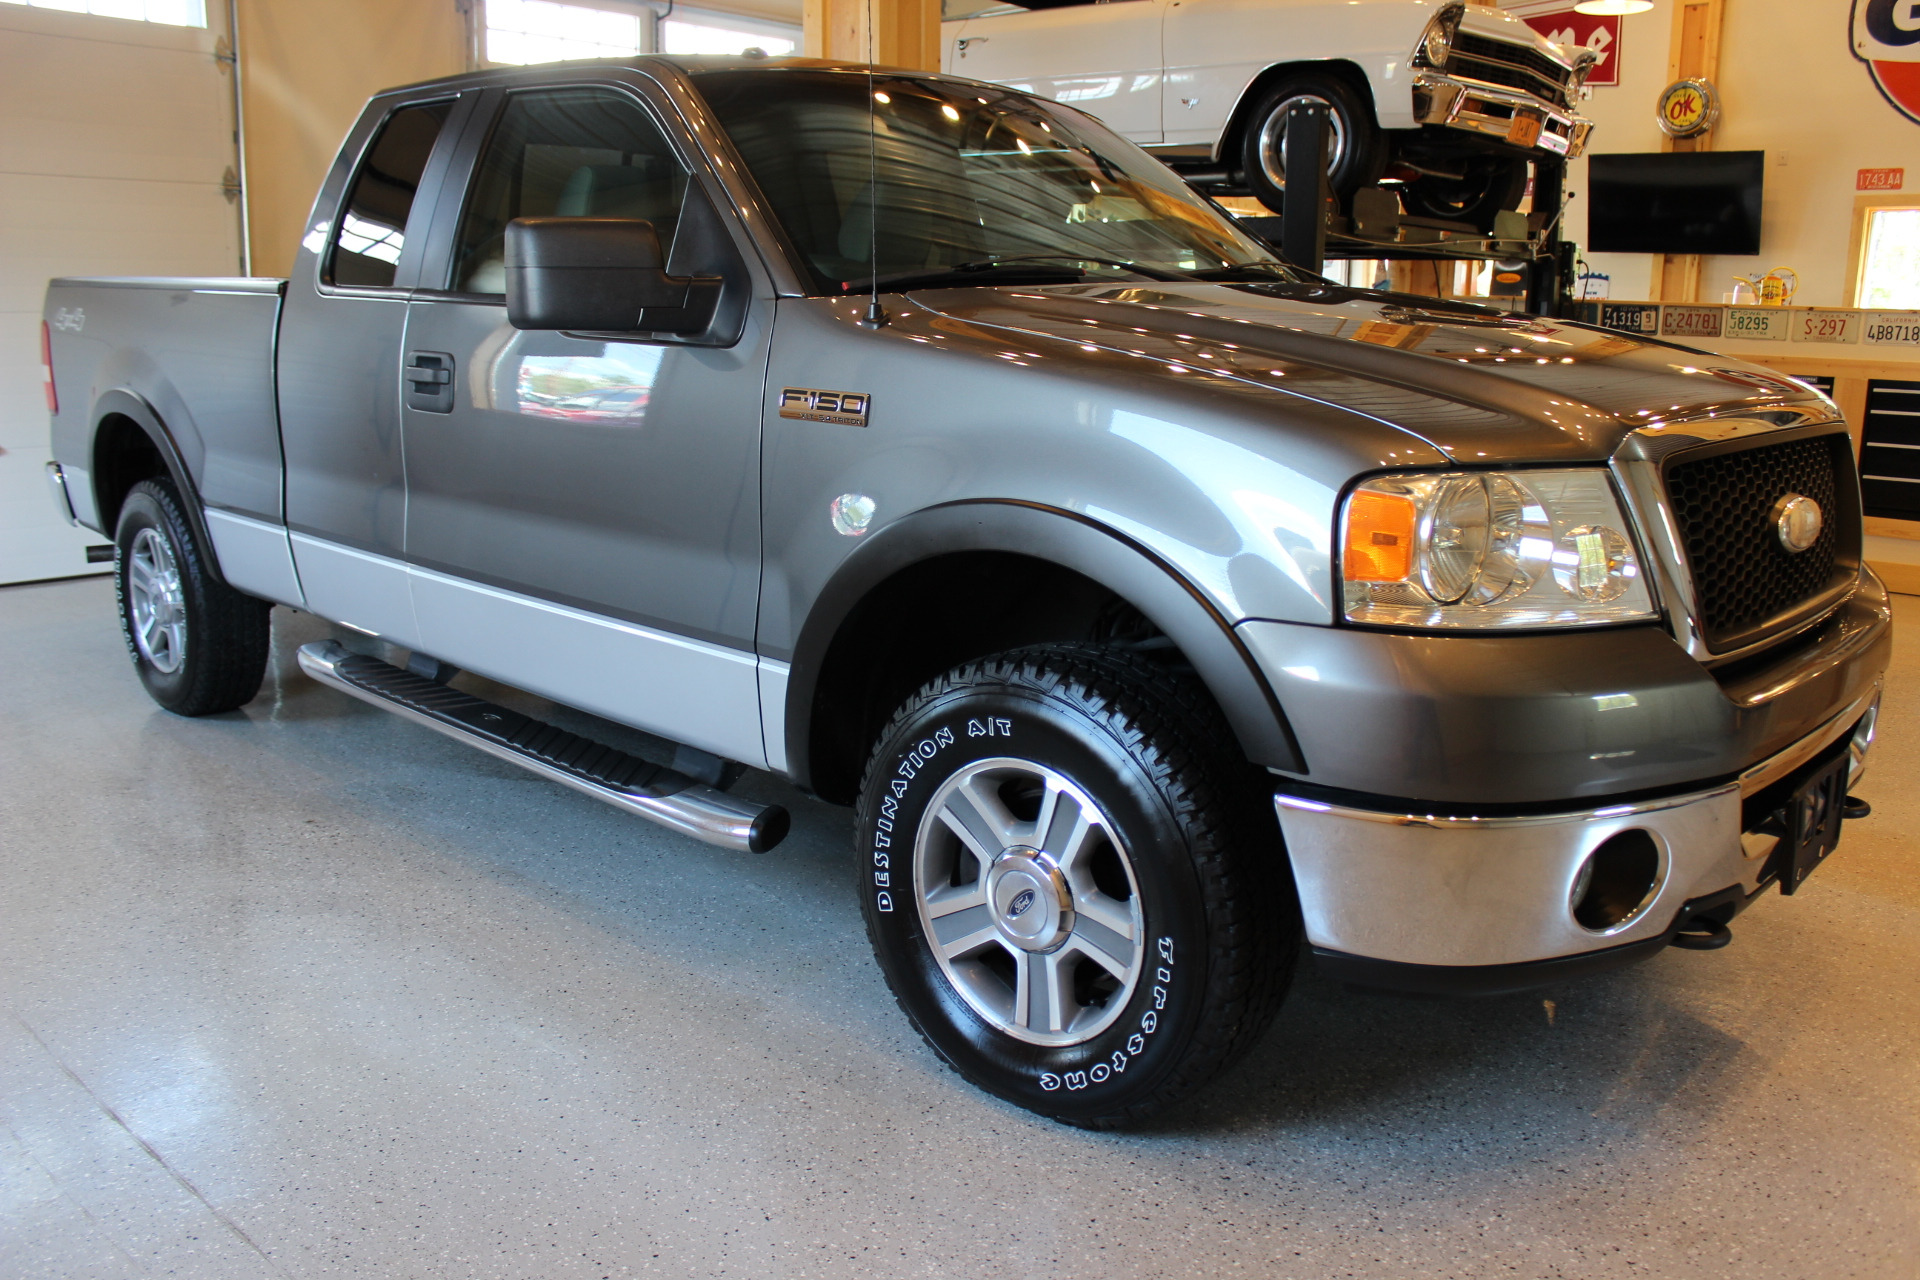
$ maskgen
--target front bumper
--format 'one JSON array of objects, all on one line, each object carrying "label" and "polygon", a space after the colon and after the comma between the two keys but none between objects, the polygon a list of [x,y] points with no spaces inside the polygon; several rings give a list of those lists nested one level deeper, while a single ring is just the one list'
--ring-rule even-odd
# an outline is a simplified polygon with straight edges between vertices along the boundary
[{"label": "front bumper", "polygon": [[[1722,784],[1682,795],[1568,812],[1486,817],[1433,815],[1345,806],[1282,792],[1275,801],[1295,877],[1309,938],[1324,968],[1352,980],[1418,990],[1513,991],[1644,957],[1664,945],[1692,916],[1712,910],[1724,921],[1773,881],[1775,839],[1755,831],[1772,815],[1755,812],[1756,802],[1772,804],[1842,750],[1852,753],[1855,780],[1863,768],[1881,692],[1878,686],[1797,742]],[[1607,840],[1633,830],[1648,833],[1659,852],[1659,873],[1652,892],[1632,915],[1605,931],[1589,930],[1573,917],[1574,894],[1584,862]]]},{"label": "front bumper", "polygon": [[1534,96],[1429,71],[1416,75],[1413,86],[1415,118],[1421,124],[1447,127],[1508,143],[1519,120],[1531,119],[1540,125],[1540,132],[1531,149],[1575,159],[1584,152],[1592,126],[1589,120],[1572,112],[1559,109]]}]

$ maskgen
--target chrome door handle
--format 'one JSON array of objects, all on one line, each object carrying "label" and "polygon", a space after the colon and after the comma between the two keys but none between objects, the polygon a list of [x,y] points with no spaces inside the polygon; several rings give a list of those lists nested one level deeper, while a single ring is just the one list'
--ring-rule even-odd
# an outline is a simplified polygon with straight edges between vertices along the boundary
[{"label": "chrome door handle", "polygon": [[966,37],[956,39],[957,52],[962,56],[966,54],[968,47],[973,44],[983,43],[987,41],[989,37]]}]

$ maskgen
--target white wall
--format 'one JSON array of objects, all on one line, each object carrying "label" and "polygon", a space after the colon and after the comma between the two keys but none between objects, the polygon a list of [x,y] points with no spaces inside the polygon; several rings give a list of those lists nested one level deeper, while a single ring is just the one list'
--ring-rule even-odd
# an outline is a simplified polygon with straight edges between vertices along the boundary
[{"label": "white wall", "polygon": [[213,32],[0,4],[0,219],[0,480],[0,584],[100,571],[85,563],[84,546],[103,540],[58,518],[43,479],[50,443],[39,356],[41,305],[48,277],[75,274],[237,274],[238,214],[221,192],[222,173],[234,161],[229,82],[212,57]]},{"label": "white wall", "polygon": [[[1850,48],[1850,5],[1841,0],[1730,0],[1726,7],[1718,83],[1725,106],[1711,145],[1717,150],[1763,150],[1768,153],[1762,251],[1757,257],[1710,257],[1703,263],[1699,301],[1719,302],[1736,275],[1751,276],[1780,265],[1793,266],[1803,282],[1797,301],[1805,305],[1848,307],[1849,247],[1858,169],[1906,168],[1908,193],[1920,204],[1920,128],[1885,101]],[[1592,151],[1658,151],[1663,138],[1655,119],[1657,97],[1667,83],[1673,0],[1657,0],[1655,11],[1623,19],[1622,85],[1596,89],[1586,108],[1596,124]],[[1612,297],[1642,300],[1650,295],[1652,256],[1589,254],[1592,268],[1612,275]],[[1569,235],[1579,244],[1586,239],[1586,207],[1583,198],[1569,207]],[[1583,160],[1571,167],[1568,189],[1585,195],[1587,166]]]}]

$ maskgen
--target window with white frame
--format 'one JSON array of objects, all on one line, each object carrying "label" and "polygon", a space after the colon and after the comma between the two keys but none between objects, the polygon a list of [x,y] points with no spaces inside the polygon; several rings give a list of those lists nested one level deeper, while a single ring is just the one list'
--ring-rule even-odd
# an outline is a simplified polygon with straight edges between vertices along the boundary
[{"label": "window with white frame", "polygon": [[0,2],[35,8],[186,27],[206,27],[205,0],[0,0]]},{"label": "window with white frame", "polygon": [[548,0],[485,0],[486,59],[492,63],[525,64],[580,59],[632,57],[642,51],[642,17],[638,11],[605,9]]},{"label": "window with white frame", "polygon": [[659,25],[659,47],[661,53],[691,55],[738,55],[750,49],[757,49],[770,56],[792,55],[800,45],[800,30],[790,25],[756,20],[729,14],[676,7]]},{"label": "window with white frame", "polygon": [[1869,208],[1866,213],[1863,255],[1855,306],[1870,309],[1920,309],[1920,208]]}]

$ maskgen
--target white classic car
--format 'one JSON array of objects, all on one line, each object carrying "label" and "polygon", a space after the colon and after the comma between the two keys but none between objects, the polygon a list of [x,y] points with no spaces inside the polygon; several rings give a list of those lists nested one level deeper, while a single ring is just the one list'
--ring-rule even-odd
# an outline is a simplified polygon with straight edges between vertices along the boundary
[{"label": "white classic car", "polygon": [[1518,18],[1488,3],[1434,0],[944,0],[943,70],[1040,94],[1083,108],[1179,168],[1227,170],[1269,208],[1281,209],[1285,184],[1282,143],[1286,108],[1300,98],[1324,102],[1331,112],[1330,165],[1333,189],[1343,206],[1358,188],[1384,181],[1399,185],[1407,213],[1467,222],[1488,230],[1499,211],[1516,208],[1525,193],[1530,162],[1550,162],[1581,153],[1591,124],[1575,110],[1598,55],[1547,41]]}]

